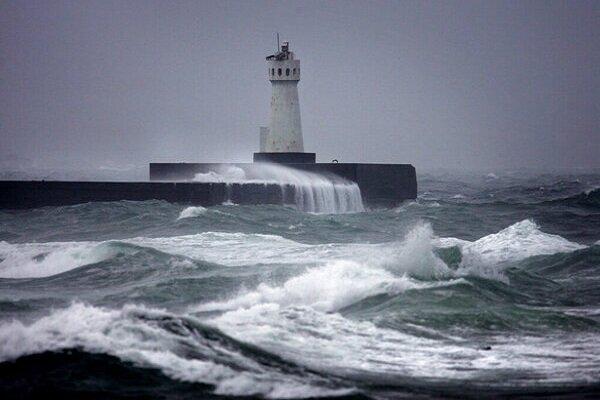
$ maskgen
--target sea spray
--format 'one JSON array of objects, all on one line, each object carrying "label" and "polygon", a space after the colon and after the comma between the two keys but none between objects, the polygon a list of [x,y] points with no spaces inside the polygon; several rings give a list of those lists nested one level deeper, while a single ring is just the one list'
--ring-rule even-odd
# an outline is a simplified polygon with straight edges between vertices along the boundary
[{"label": "sea spray", "polygon": [[[430,194],[398,211],[379,209],[356,214],[314,215],[279,206],[211,207],[196,217],[176,220],[187,205],[158,201],[93,203],[26,210],[1,210],[0,215],[0,356],[0,397],[15,398],[51,391],[66,397],[81,393],[108,398],[163,396],[213,398],[216,391],[232,398],[287,398],[327,396],[339,388],[355,387],[360,398],[467,397],[591,397],[598,393],[600,349],[599,332],[600,276],[599,191],[584,192],[600,184],[600,176],[522,178],[504,174],[497,180],[424,177],[419,189]],[[294,188],[289,185],[288,202],[294,204]],[[458,190],[467,198],[452,201]],[[231,184],[236,200],[238,185]]]},{"label": "sea spray", "polygon": [[226,184],[226,192],[230,201],[231,189],[231,184],[258,183],[279,184],[285,199],[288,187],[293,187],[294,193],[293,198],[295,206],[302,211],[327,214],[359,212],[364,211],[360,189],[356,183],[347,180],[333,175],[327,176],[311,172],[303,171],[276,164],[262,163],[258,163],[242,167],[222,165],[215,166],[213,170],[195,175],[194,181],[203,182],[217,182]]},{"label": "sea spray", "polygon": [[264,364],[260,359],[249,356],[243,347],[229,337],[190,316],[183,316],[166,311],[140,306],[127,305],[119,309],[110,309],[74,302],[68,308],[58,309],[30,324],[14,321],[0,323],[0,362],[12,360],[21,356],[46,351],[56,351],[78,348],[91,353],[105,353],[133,363],[139,366],[159,369],[166,375],[178,381],[195,382],[213,385],[215,394],[230,395],[260,395],[270,398],[296,398],[338,395],[348,393],[349,389],[332,389],[328,381],[320,377],[293,370],[272,360]]},{"label": "sea spray", "polygon": [[490,234],[472,242],[455,238],[438,238],[434,243],[439,247],[444,248],[456,246],[460,248],[462,255],[462,259],[457,272],[462,275],[476,275],[509,283],[508,279],[503,272],[504,267],[509,263],[522,260],[529,257],[576,251],[587,247],[581,244],[572,242],[558,235],[549,234],[541,231],[538,225],[531,219],[526,219],[513,224],[496,233]]},{"label": "sea spray", "polygon": [[22,243],[12,244],[0,241],[0,278],[37,278],[50,276],[62,273],[81,266],[96,263],[108,259],[125,250],[113,246],[108,242],[60,242],[38,243]]}]

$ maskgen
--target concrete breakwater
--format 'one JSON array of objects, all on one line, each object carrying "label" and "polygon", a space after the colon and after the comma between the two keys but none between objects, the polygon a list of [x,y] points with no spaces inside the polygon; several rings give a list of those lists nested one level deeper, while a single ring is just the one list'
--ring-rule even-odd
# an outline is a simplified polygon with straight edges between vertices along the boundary
[{"label": "concrete breakwater", "polygon": [[[415,168],[409,164],[377,164],[355,163],[283,163],[279,165],[283,168],[315,174],[333,180],[340,179],[358,184],[362,197],[362,201],[366,206],[379,207],[393,207],[405,200],[417,198],[417,181]],[[247,176],[261,176],[260,172],[265,168],[263,163],[150,163],[150,181],[192,181],[199,175],[208,174],[214,171],[220,171],[224,168],[238,168],[244,170]]]},{"label": "concrete breakwater", "polygon": [[83,182],[61,181],[0,181],[0,209],[26,209],[47,206],[55,206],[72,205],[91,202],[163,200],[171,202],[193,205],[210,206],[226,203],[230,203],[246,205],[265,204],[290,205],[304,211],[323,213],[355,212],[363,210],[360,194],[356,185],[310,187],[290,184],[268,183],[185,182]]},{"label": "concrete breakwater", "polygon": [[210,206],[224,203],[229,201],[238,204],[294,204],[294,188],[274,184],[263,184],[259,183],[239,184],[188,182],[86,182],[64,181],[0,181],[0,209],[23,209],[50,206],[72,205],[89,202],[130,200],[131,201],[159,200],[194,205]]},{"label": "concrete breakwater", "polygon": [[[264,172],[265,168],[255,164],[150,164],[150,182],[38,181],[0,181],[0,209],[24,209],[48,206],[72,205],[89,202],[129,200],[134,201],[159,200],[192,205],[210,206],[229,202],[237,204],[281,204],[292,205],[303,211],[332,213],[362,211],[363,205],[374,207],[392,207],[407,199],[415,199],[417,192],[415,169],[411,165],[393,164],[332,164],[288,164],[285,168],[293,167],[300,175],[282,179],[278,174],[257,178],[254,174],[257,169]],[[206,176],[224,167],[242,168],[246,172],[245,181],[198,181],[198,177]]]}]

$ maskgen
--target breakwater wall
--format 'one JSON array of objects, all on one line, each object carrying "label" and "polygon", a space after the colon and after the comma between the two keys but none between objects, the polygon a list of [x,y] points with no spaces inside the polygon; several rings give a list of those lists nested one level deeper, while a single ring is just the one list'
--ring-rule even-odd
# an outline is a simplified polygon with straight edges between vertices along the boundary
[{"label": "breakwater wall", "polygon": [[[394,207],[405,200],[417,198],[417,182],[415,168],[409,164],[377,164],[355,163],[282,163],[283,166],[303,171],[329,176],[340,177],[358,184],[362,195],[363,202],[368,206]],[[241,168],[245,170],[251,170],[257,168],[257,164],[247,163],[150,163],[150,181],[191,181],[199,174],[203,174],[221,169],[225,166],[232,166]]]},{"label": "breakwater wall", "polygon": [[65,181],[0,181],[0,209],[24,209],[51,206],[71,205],[89,202],[131,200],[132,201],[159,200],[194,205],[211,206],[230,201],[237,204],[294,204],[295,188],[274,184],[249,183],[243,184],[209,183],[189,182],[87,182]]},{"label": "breakwater wall", "polygon": [[[327,212],[357,211],[363,204],[357,204],[351,199],[341,197],[345,191],[351,194],[349,187],[336,186],[330,199],[319,199],[320,193],[326,193],[327,188],[320,187],[308,192],[306,187],[297,185],[266,182],[253,183],[197,182],[193,181],[197,174],[206,173],[228,165],[251,169],[254,164],[154,163],[150,165],[150,182],[38,181],[0,181],[0,209],[24,209],[48,206],[72,205],[89,202],[131,200],[129,201],[163,200],[176,203],[209,206],[230,202],[238,204],[289,204],[308,211]],[[333,163],[329,164],[287,164],[288,167],[332,177],[340,177],[358,184],[364,205],[369,206],[392,207],[405,200],[417,198],[417,186],[415,170],[411,165],[399,164],[362,164]],[[314,193],[315,202],[312,195],[307,197],[306,193]]]}]

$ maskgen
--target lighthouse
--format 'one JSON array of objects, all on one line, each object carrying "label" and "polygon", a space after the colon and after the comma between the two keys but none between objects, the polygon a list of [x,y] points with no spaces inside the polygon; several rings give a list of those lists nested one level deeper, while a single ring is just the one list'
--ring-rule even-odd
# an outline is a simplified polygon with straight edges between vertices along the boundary
[{"label": "lighthouse", "polygon": [[[350,181],[358,184],[363,202],[369,205],[395,207],[403,200],[417,198],[417,184],[415,167],[408,164],[397,164],[338,162],[337,158],[329,162],[316,163],[315,153],[305,152],[301,120],[298,89],[301,73],[300,62],[290,50],[289,42],[285,42],[280,46],[278,37],[277,52],[266,57],[267,76],[272,88],[269,126],[260,126],[260,151],[254,153],[254,162],[278,163],[295,171],[304,171],[325,176],[330,182]],[[246,163],[150,163],[150,180],[157,181],[172,181],[187,180],[191,182],[165,187],[154,185],[142,194],[135,187],[131,189],[131,199],[166,198],[170,201],[189,202],[205,206],[218,204],[225,201],[253,204],[284,204],[299,192],[304,199],[304,191],[296,192],[297,186],[281,182],[304,182],[299,185],[301,190],[308,181],[313,182],[314,175],[304,180],[287,170]],[[210,177],[220,173],[228,166],[243,170],[249,180],[231,185],[223,182],[198,182],[199,175]],[[271,179],[264,179],[264,185],[254,178],[266,175],[274,177],[276,185],[270,185]],[[335,195],[336,202],[348,201],[347,197]],[[307,199],[316,201],[317,194],[313,192]],[[3,199],[0,181],[0,207]],[[264,173],[254,175],[254,171]]]},{"label": "lighthouse", "polygon": [[298,84],[301,75],[300,60],[295,59],[294,53],[290,51],[289,42],[283,42],[277,53],[267,56],[267,75],[272,86],[270,123],[268,127],[260,127],[260,153],[254,153],[254,162],[261,161],[291,163],[315,163],[315,153],[305,153],[303,140],[298,89]]}]

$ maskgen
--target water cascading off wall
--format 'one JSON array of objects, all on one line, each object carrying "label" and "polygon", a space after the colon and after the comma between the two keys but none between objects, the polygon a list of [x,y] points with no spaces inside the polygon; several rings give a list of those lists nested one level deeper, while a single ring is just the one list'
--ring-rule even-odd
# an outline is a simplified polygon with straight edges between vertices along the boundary
[{"label": "water cascading off wall", "polygon": [[217,182],[229,184],[259,183],[280,185],[283,194],[290,185],[294,191],[294,204],[300,211],[319,213],[348,213],[364,211],[360,189],[356,183],[347,180],[336,176],[326,176],[310,172],[302,171],[276,164],[262,163],[255,163],[250,166],[241,167],[226,165],[221,165],[206,173],[199,173],[195,175],[194,181],[201,182]]}]

